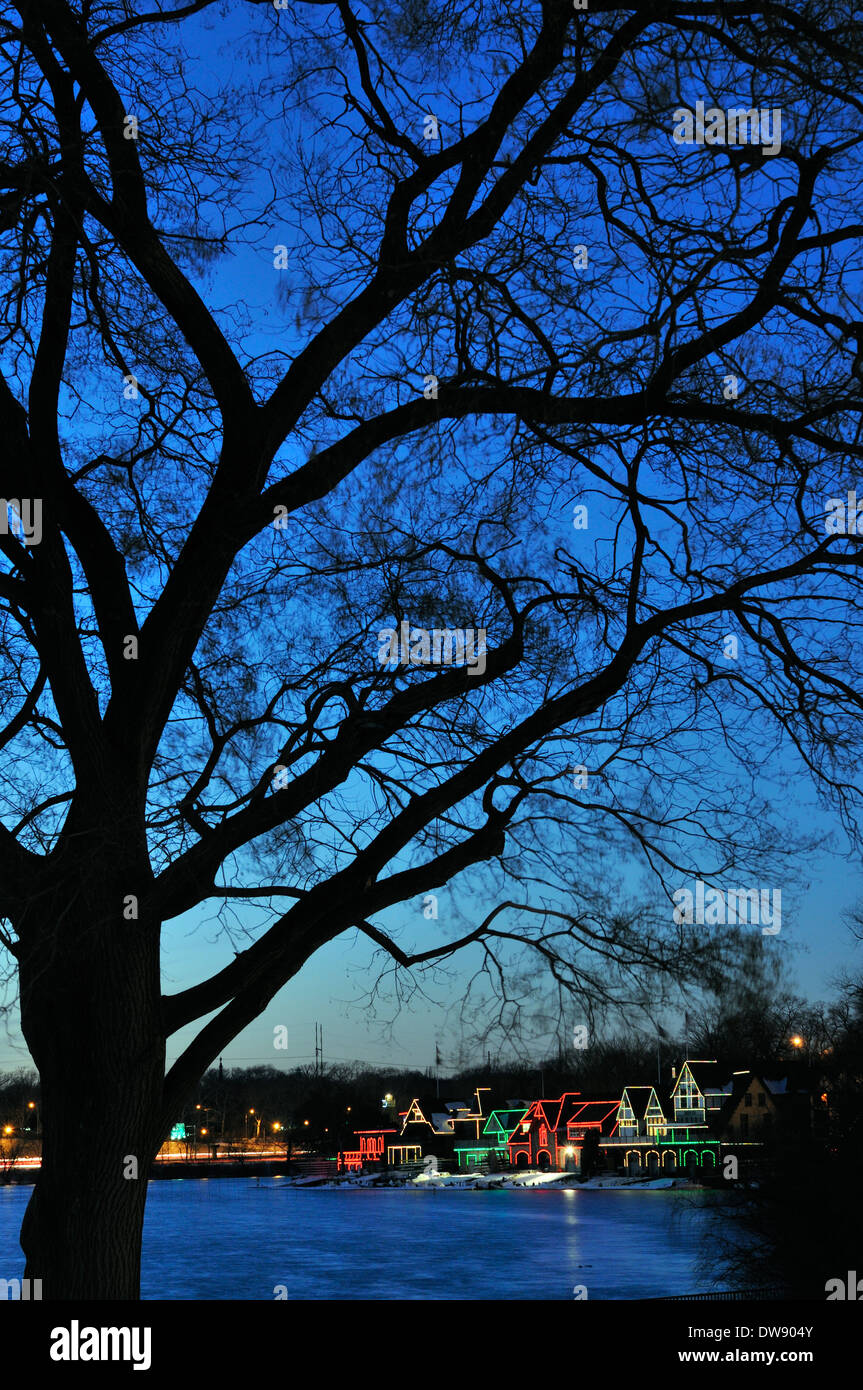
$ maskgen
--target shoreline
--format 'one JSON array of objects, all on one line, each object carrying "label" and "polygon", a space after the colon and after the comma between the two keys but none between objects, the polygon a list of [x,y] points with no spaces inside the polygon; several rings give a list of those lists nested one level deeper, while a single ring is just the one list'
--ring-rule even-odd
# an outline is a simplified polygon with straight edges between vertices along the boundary
[{"label": "shoreline", "polygon": [[[401,1177],[394,1171],[382,1171],[360,1175],[316,1175],[294,1174],[278,1159],[241,1162],[159,1162],[148,1175],[148,1181],[225,1179],[230,1178],[275,1178],[289,1188],[361,1191],[371,1189],[433,1191],[509,1191],[542,1189],[600,1191],[641,1189],[647,1191],[712,1190],[710,1186],[682,1177],[649,1178],[610,1174],[597,1175],[583,1180],[572,1174],[535,1170],[493,1174],[466,1173],[408,1176]],[[0,1174],[0,1186],[34,1185],[39,1170],[30,1168]]]}]

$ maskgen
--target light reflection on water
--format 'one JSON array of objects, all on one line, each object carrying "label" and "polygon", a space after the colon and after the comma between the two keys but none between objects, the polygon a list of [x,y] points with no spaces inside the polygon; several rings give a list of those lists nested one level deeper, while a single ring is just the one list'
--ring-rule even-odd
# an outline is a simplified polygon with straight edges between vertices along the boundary
[{"label": "light reflection on water", "polygon": [[[145,1229],[142,1296],[149,1299],[270,1300],[279,1284],[287,1287],[289,1299],[492,1300],[572,1299],[574,1285],[585,1285],[588,1299],[631,1299],[710,1291],[698,1266],[711,1219],[696,1193],[684,1191],[565,1191],[293,1190],[275,1177],[150,1182]],[[20,1277],[24,1268],[17,1236],[30,1188],[0,1187],[0,1278]]]}]

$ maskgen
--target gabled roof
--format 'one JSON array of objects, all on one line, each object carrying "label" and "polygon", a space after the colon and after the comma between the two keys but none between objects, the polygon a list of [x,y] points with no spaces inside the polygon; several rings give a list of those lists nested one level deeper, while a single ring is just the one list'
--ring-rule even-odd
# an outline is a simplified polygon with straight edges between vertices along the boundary
[{"label": "gabled roof", "polygon": [[424,1105],[418,1097],[411,1100],[407,1109],[403,1114],[403,1120],[402,1129],[408,1123],[423,1123],[430,1124]]},{"label": "gabled roof", "polygon": [[566,1092],[560,1097],[555,1099],[545,1098],[535,1100],[522,1115],[522,1122],[527,1121],[531,1123],[540,1122],[555,1132],[570,1116],[574,1108],[584,1100],[580,1092]]},{"label": "gabled roof", "polygon": [[492,1110],[483,1129],[483,1134],[511,1135],[528,1107],[520,1107]]},{"label": "gabled roof", "polygon": [[[741,1105],[743,1097],[748,1090],[753,1080],[758,1080],[770,1096],[776,1108],[776,1096],[783,1097],[785,1088],[785,1077],[779,1082],[769,1082],[758,1073],[751,1070],[734,1074],[729,1088],[730,1092],[729,1096],[722,1106],[719,1112],[719,1123],[724,1126]],[[774,1087],[778,1088],[775,1092]]]},{"label": "gabled roof", "polygon": [[603,1132],[615,1126],[620,1102],[605,1100],[590,1100],[579,1104],[567,1122],[567,1127],[585,1125],[598,1128]]},{"label": "gabled roof", "polygon": [[635,1117],[640,1120],[644,1118],[652,1096],[654,1092],[654,1087],[646,1085],[626,1086],[621,1098],[620,1105],[626,1100]]},{"label": "gabled roof", "polygon": [[443,1135],[452,1134],[454,1121],[458,1117],[454,1114],[450,1115],[440,1109],[441,1101],[434,1099],[415,1097],[411,1102],[402,1120],[402,1133],[408,1123],[429,1125],[433,1132]]},{"label": "gabled roof", "polygon": [[[445,1100],[433,1096],[414,1097],[406,1111],[399,1114],[403,1124],[411,1123],[427,1123],[440,1133],[451,1132],[449,1126],[454,1123],[485,1119],[482,1109],[481,1093],[489,1089],[484,1087],[474,1094],[473,1102],[469,1103],[463,1099]],[[440,1116],[446,1121],[447,1125],[440,1123]]]},{"label": "gabled roof", "polygon": [[672,1096],[676,1093],[684,1073],[687,1068],[699,1091],[703,1094],[709,1091],[718,1091],[724,1089],[724,1080],[721,1074],[717,1069],[719,1064],[716,1060],[691,1060],[687,1059],[681,1066],[672,1089]]}]

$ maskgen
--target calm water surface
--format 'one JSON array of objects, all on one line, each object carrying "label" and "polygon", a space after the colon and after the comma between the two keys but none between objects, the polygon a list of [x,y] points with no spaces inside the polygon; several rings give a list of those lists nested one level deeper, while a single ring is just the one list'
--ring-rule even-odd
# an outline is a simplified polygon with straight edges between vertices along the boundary
[{"label": "calm water surface", "polygon": [[[149,1184],[141,1293],[147,1299],[273,1299],[276,1286],[285,1285],[290,1299],[463,1300],[572,1299],[574,1285],[586,1285],[588,1298],[633,1299],[712,1290],[698,1259],[709,1245],[710,1216],[699,1193],[684,1191],[529,1191],[293,1190],[275,1178],[158,1181]],[[31,1188],[0,1186],[0,1278],[20,1277],[24,1266],[17,1235]]]}]

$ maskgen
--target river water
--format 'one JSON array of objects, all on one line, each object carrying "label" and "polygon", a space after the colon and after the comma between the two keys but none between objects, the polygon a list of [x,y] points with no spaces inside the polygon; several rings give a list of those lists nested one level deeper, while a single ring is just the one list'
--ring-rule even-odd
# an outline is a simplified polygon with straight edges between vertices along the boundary
[{"label": "river water", "polygon": [[[141,1293],[145,1299],[270,1300],[372,1299],[377,1300],[568,1300],[582,1286],[588,1299],[639,1299],[719,1290],[704,1273],[712,1220],[698,1191],[576,1190],[473,1191],[296,1189],[274,1177],[229,1179],[163,1180],[149,1183]],[[24,1268],[17,1237],[30,1187],[0,1186],[0,1278],[21,1277]]]}]

